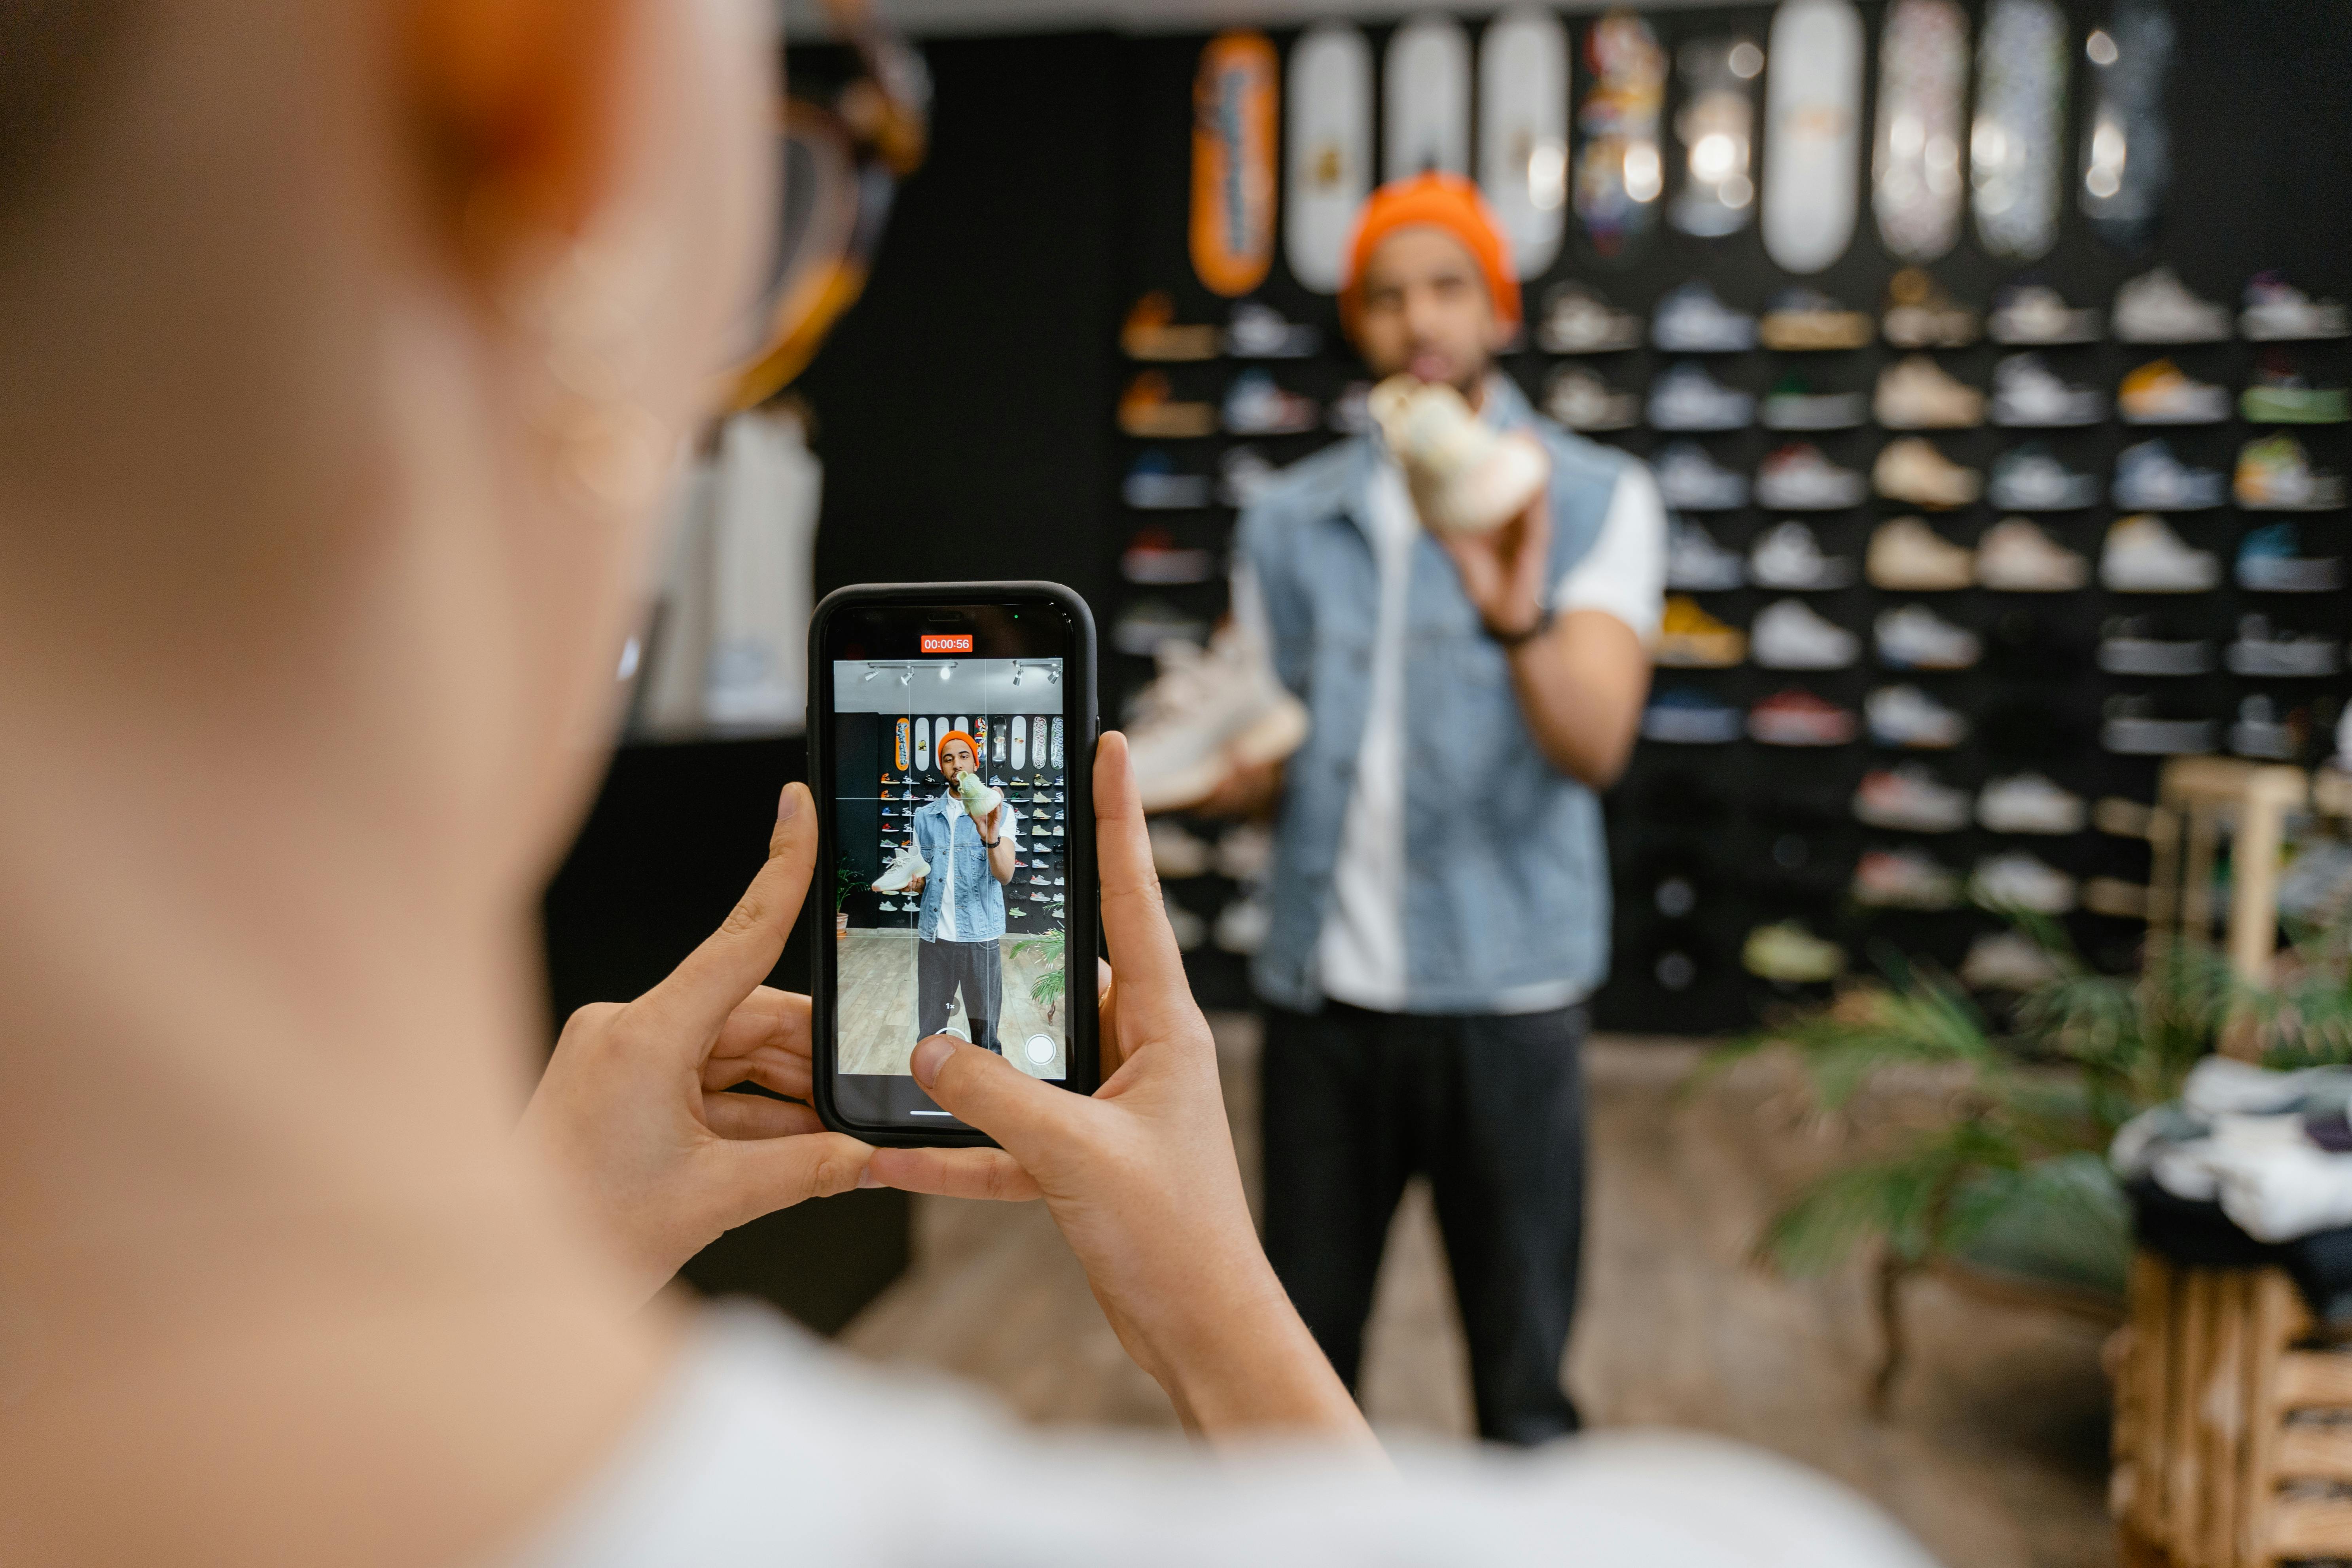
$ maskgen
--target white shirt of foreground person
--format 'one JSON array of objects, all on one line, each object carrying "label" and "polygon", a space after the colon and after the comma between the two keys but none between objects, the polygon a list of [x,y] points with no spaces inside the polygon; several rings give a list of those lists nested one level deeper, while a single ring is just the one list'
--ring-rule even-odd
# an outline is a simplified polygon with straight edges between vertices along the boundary
[{"label": "white shirt of foreground person", "polygon": [[[1380,591],[1368,710],[1316,958],[1321,990],[1333,1000],[1374,1011],[1397,1012],[1404,1006],[1408,973],[1403,903],[1406,892],[1404,649],[1403,627],[1415,541],[1423,531],[1400,467],[1385,458],[1376,469],[1363,520],[1374,551]],[[1585,555],[1554,584],[1549,602],[1556,612],[1599,611],[1623,622],[1647,646],[1654,643],[1663,617],[1668,527],[1662,496],[1648,468],[1628,468],[1612,492],[1601,529]],[[1233,589],[1234,612],[1258,649],[1273,647],[1262,601],[1246,565],[1236,569]],[[1556,988],[1521,996],[1503,1012],[1531,1013],[1569,1006],[1584,999],[1581,987],[1564,982]]]},{"label": "white shirt of foreground person", "polygon": [[596,1481],[512,1568],[830,1568],[947,1563],[1047,1568],[1300,1568],[1432,1563],[1475,1568],[1565,1563],[1579,1568],[1933,1568],[1933,1561],[1882,1513],[1832,1481],[1788,1462],[1716,1438],[1665,1434],[1582,1436],[1527,1456],[1469,1449],[1402,1455],[1400,1474],[1279,1447],[1207,1453],[1162,1438],[1033,1433],[940,1386],[861,1367],[755,1308],[712,1310],[661,1400]]}]

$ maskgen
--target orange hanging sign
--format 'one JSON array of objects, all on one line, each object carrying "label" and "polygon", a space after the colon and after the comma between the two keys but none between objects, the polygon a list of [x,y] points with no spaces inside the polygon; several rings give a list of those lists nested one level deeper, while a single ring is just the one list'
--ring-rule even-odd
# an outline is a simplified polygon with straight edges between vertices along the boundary
[{"label": "orange hanging sign", "polygon": [[1275,240],[1278,106],[1278,59],[1272,43],[1255,30],[1221,33],[1204,47],[1195,82],[1190,249],[1195,270],[1203,284],[1220,296],[1236,297],[1256,289],[1268,271]]}]

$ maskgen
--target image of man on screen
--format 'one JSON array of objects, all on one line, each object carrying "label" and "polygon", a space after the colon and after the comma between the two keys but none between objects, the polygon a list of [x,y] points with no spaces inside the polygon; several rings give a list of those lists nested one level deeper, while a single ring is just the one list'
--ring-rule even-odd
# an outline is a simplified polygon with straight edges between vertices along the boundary
[{"label": "image of man on screen", "polygon": [[1003,961],[1000,941],[1006,930],[1004,887],[1015,871],[1017,816],[1003,800],[978,823],[968,815],[956,789],[962,775],[979,771],[979,749],[971,735],[953,730],[939,739],[934,756],[948,786],[941,795],[920,807],[913,817],[917,849],[930,869],[916,885],[922,891],[918,932],[918,1037],[939,1034],[947,1025],[960,991],[974,1044],[1002,1055],[995,1027],[1002,1012]]}]

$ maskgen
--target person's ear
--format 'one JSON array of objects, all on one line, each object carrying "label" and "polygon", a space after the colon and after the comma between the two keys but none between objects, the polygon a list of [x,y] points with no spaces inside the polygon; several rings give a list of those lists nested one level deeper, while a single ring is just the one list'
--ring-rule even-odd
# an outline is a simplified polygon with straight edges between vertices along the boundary
[{"label": "person's ear", "polygon": [[623,52],[636,0],[394,0],[406,14],[405,92],[420,132],[420,153],[457,244],[474,265],[495,268],[514,247],[581,235],[611,192],[615,180],[623,112]]}]

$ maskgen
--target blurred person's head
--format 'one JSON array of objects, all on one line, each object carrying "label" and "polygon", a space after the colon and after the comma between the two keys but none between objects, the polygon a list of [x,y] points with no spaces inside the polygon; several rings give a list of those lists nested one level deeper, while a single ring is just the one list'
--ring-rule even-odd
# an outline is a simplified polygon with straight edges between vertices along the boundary
[{"label": "blurred person's head", "polygon": [[1344,266],[1339,301],[1342,318],[1356,346],[1376,376],[1409,374],[1423,382],[1450,384],[1474,401],[1496,354],[1507,343],[1520,321],[1519,291],[1500,228],[1475,184],[1457,176],[1431,174],[1387,184],[1372,194],[1359,215]]},{"label": "blurred person's head", "polygon": [[940,768],[949,784],[952,787],[962,774],[977,770],[976,747],[972,741],[961,731],[950,731],[937,748],[937,758]]},{"label": "blurred person's head", "polygon": [[[664,475],[718,380],[738,303],[748,300],[770,216],[769,119],[776,59],[767,0],[37,0],[0,9],[0,651],[12,672],[0,716],[18,741],[0,767],[0,804],[38,796],[37,755],[154,786],[137,809],[150,826],[236,848],[348,833],[337,812],[373,818],[418,882],[526,895],[567,838],[603,760],[620,650],[635,611]],[[224,898],[267,876],[235,855]],[[387,846],[373,837],[338,849],[357,860]]]}]

